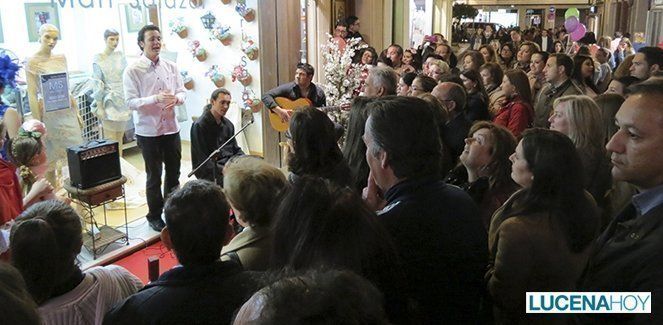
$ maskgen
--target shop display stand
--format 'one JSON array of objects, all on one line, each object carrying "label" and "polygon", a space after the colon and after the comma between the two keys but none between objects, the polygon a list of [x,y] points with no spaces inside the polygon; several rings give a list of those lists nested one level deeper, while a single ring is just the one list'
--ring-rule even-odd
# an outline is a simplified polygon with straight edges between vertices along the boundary
[{"label": "shop display stand", "polygon": [[[68,193],[69,198],[75,203],[80,204],[83,208],[82,217],[85,222],[85,227],[86,231],[83,235],[83,246],[92,252],[94,260],[112,243],[121,240],[129,246],[128,233],[126,199],[124,188],[127,178],[123,175],[120,179],[86,189],[80,189],[71,185],[69,179],[66,179],[63,186]],[[124,232],[110,226],[108,226],[106,210],[106,204],[116,201],[121,199],[124,200]],[[104,218],[104,223],[99,228],[93,209],[103,206]],[[96,232],[95,227],[98,229]]]}]

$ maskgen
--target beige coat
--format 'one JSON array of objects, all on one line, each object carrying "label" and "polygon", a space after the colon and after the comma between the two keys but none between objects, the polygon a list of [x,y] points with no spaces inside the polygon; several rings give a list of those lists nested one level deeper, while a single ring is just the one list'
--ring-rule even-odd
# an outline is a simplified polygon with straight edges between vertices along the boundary
[{"label": "beige coat", "polygon": [[229,253],[236,253],[244,269],[252,271],[262,271],[267,270],[270,262],[271,244],[271,235],[268,228],[256,227],[250,227],[245,229],[231,240],[227,245],[222,248],[221,256],[221,260],[226,261],[232,259]]}]

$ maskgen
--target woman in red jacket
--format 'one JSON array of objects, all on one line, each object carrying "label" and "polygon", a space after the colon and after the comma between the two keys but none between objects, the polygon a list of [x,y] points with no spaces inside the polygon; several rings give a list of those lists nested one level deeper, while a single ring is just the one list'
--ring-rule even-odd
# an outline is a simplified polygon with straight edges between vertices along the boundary
[{"label": "woman in red jacket", "polygon": [[505,127],[511,131],[518,139],[523,131],[531,126],[533,119],[532,98],[527,75],[521,69],[514,69],[506,72],[503,78],[501,88],[504,93],[506,100],[502,108],[493,119],[494,123]]}]

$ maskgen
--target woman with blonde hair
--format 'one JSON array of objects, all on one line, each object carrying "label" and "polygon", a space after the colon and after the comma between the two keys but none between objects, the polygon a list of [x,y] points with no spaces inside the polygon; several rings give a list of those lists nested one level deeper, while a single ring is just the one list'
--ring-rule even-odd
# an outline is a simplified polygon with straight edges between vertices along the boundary
[{"label": "woman with blonde hair", "polygon": [[615,63],[618,66],[622,63],[627,56],[636,54],[635,53],[635,51],[629,38],[623,37],[620,41],[618,46],[616,50],[614,51]]},{"label": "woman with blonde hair", "polygon": [[553,102],[553,114],[549,119],[550,129],[558,131],[568,136],[575,145],[580,156],[584,171],[584,187],[594,198],[600,207],[604,207],[604,198],[612,183],[610,162],[604,144],[604,129],[600,109],[590,97],[582,95],[572,95],[558,98]]},{"label": "woman with blonde hair", "polygon": [[449,74],[450,74],[451,70],[449,66],[446,61],[440,60],[433,60],[433,61],[429,63],[428,72],[428,76],[432,78],[437,82],[441,82],[439,81],[445,76]]},{"label": "woman with blonde hair", "polygon": [[280,170],[258,157],[252,156],[235,156],[225,166],[223,172],[224,192],[239,224],[244,227],[242,231],[230,241],[227,245],[222,248],[221,255],[221,260],[233,260],[239,263],[245,270],[258,271],[267,270],[270,261],[271,241],[270,225],[281,197],[287,187],[288,183],[284,175]]}]

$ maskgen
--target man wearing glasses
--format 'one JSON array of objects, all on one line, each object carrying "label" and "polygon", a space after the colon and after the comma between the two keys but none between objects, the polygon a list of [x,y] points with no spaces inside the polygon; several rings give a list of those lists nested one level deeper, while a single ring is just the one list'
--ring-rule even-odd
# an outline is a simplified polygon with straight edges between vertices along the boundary
[{"label": "man wearing glasses", "polygon": [[[210,101],[205,108],[203,113],[191,127],[191,150],[192,166],[195,168],[200,164],[214,151],[234,135],[235,131],[234,127],[231,121],[225,117],[231,102],[231,93],[224,88],[218,88],[212,93]],[[221,149],[217,157],[209,161],[195,173],[196,177],[214,182],[222,186],[223,184],[222,170],[225,165],[232,157],[237,156],[244,155],[244,153],[237,143],[235,138]]]}]

